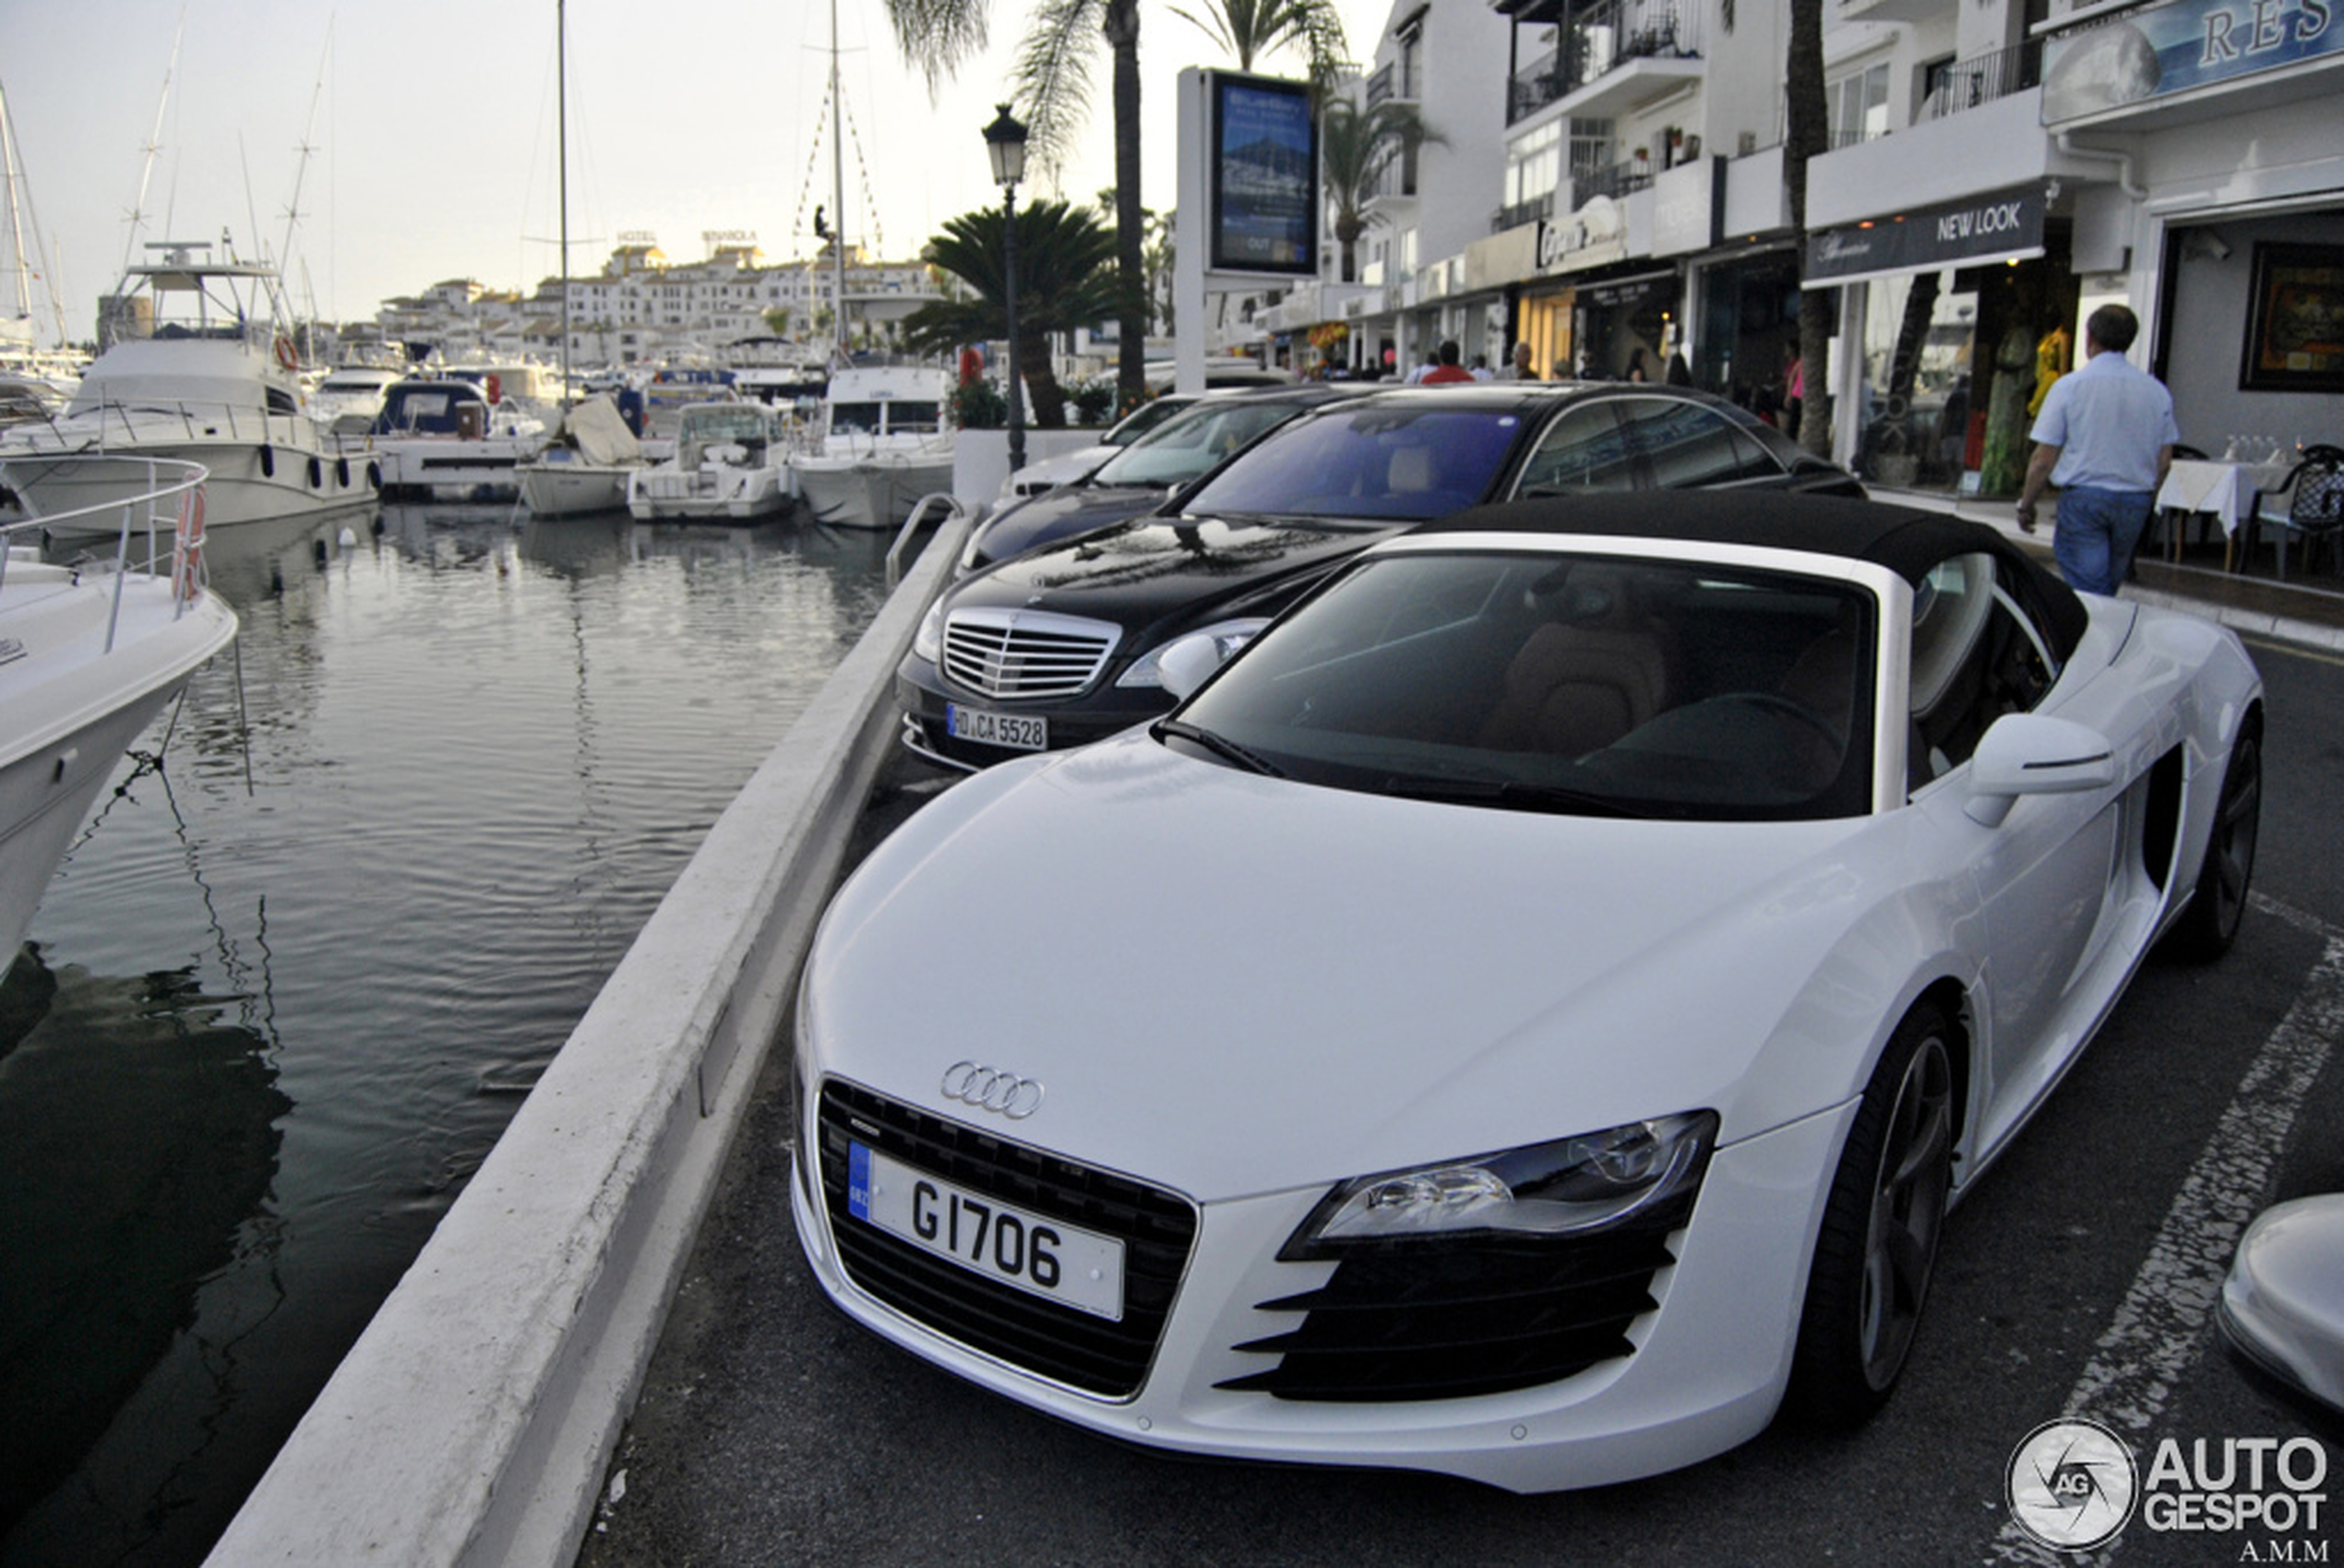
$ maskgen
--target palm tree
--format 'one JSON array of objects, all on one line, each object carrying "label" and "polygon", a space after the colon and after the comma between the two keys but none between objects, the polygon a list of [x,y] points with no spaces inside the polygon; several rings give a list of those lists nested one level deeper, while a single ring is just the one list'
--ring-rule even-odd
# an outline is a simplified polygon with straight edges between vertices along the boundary
[{"label": "palm tree", "polygon": [[1202,16],[1175,6],[1174,13],[1202,30],[1235,59],[1240,71],[1253,72],[1257,59],[1291,44],[1308,58],[1310,80],[1322,96],[1344,64],[1346,45],[1341,18],[1334,0],[1210,0]]},{"label": "palm tree", "polygon": [[[1017,211],[1018,364],[1038,428],[1064,427],[1065,400],[1050,359],[1049,335],[1094,322],[1113,313],[1119,297],[1118,284],[1106,264],[1114,248],[1113,237],[1094,212],[1054,201],[1027,204]],[[1005,335],[1004,213],[988,207],[949,220],[927,247],[927,259],[967,285],[965,296],[926,303],[903,319],[903,340],[916,352],[941,351]]]},{"label": "palm tree", "polygon": [[[1784,162],[1791,226],[1804,256],[1808,244],[1807,201],[1809,161],[1828,151],[1828,119],[1824,74],[1823,23],[1824,0],[1790,0],[1790,28],[1786,64],[1787,128]],[[1802,289],[1799,322],[1799,341],[1803,388],[1798,440],[1810,453],[1828,457],[1831,445],[1824,372],[1837,293],[1836,289]]]},{"label": "palm tree", "polygon": [[[1118,361],[1118,402],[1131,404],[1144,395],[1144,355],[1148,312],[1144,279],[1145,214],[1141,203],[1141,86],[1138,54],[1141,17],[1139,0],[1039,0],[1032,14],[1013,74],[1012,95],[1028,123],[1034,154],[1045,167],[1065,163],[1090,108],[1092,66],[1102,42],[1110,54],[1115,157]],[[987,43],[988,0],[885,0],[902,54],[923,67],[932,91]],[[1242,36],[1262,48],[1296,35],[1291,28],[1263,34],[1236,13],[1271,0],[1203,0],[1208,9],[1222,16],[1229,41]],[[1344,43],[1336,0],[1286,0],[1291,8],[1325,14],[1298,35],[1339,57]]]},{"label": "palm tree", "polygon": [[1425,124],[1412,105],[1388,99],[1362,112],[1345,99],[1328,102],[1321,125],[1321,160],[1326,197],[1333,209],[1333,233],[1341,247],[1341,281],[1356,281],[1356,243],[1371,222],[1366,208],[1380,192],[1381,182],[1393,162],[1426,145],[1447,145],[1443,137]]}]

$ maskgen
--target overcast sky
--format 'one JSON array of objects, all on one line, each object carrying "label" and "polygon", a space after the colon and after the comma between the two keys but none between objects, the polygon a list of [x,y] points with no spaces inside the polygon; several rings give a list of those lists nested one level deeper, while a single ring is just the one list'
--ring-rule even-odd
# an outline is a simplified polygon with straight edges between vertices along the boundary
[{"label": "overcast sky", "polygon": [[[285,260],[292,291],[326,319],[372,319],[379,300],[464,276],[497,289],[526,289],[560,270],[555,0],[0,0],[0,78],[30,207],[75,341],[91,336],[95,301],[118,281],[138,210],[140,241],[233,237],[239,253]],[[814,207],[831,205],[829,141],[817,141],[829,69],[829,0],[568,0],[570,270],[595,272],[621,232],[651,231],[672,260],[698,259],[705,231],[751,230],[770,260],[811,255]],[[1023,0],[992,0],[992,49],[932,102],[921,76],[902,64],[879,0],[838,0],[840,66],[846,109],[846,233],[891,259],[913,257],[946,218],[997,201],[982,141],[1028,13]],[[1142,32],[1145,204],[1166,210],[1174,202],[1173,81],[1181,66],[1230,64],[1167,0],[1148,0]],[[1093,126],[1062,194],[1086,201],[1112,181],[1107,70],[1100,61]],[[1356,58],[1369,55],[1391,9],[1387,0],[1342,0]],[[41,341],[55,341],[45,291],[35,288]]]}]

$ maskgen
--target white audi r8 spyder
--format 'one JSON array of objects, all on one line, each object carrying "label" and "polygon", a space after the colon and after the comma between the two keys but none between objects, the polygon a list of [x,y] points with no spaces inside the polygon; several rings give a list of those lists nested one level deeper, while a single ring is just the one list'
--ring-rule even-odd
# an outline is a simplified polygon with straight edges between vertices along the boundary
[{"label": "white audi r8 spyder", "polygon": [[1523,502],[1466,512],[1368,550],[1231,657],[1208,636],[1166,651],[1171,714],[1090,748],[1010,762],[955,785],[882,843],[831,902],[803,976],[796,1035],[796,1227],[820,1286],[855,1320],[968,1379],[1087,1428],[1166,1449],[1284,1461],[1422,1467],[1529,1491],[1607,1483],[1693,1463],[1752,1437],[1784,1406],[1851,1424],[1889,1396],[1917,1330],[1945,1215],[2073,1064],[2154,945],[2212,957],[2239,928],[2259,820],[2261,682],[2235,638],[2201,619],[2070,592],[1993,531],[1944,516],[1809,496],[1690,493]]}]

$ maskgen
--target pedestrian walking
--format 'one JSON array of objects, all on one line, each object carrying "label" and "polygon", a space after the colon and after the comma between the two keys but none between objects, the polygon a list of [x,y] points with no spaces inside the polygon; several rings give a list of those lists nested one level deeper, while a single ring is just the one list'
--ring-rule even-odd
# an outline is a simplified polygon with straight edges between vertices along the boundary
[{"label": "pedestrian walking", "polygon": [[2171,393],[2159,381],[2124,358],[2138,331],[2138,317],[2123,305],[2108,305],[2094,311],[2085,324],[2086,364],[2053,385],[2030,432],[2033,447],[2016,508],[2017,525],[2027,533],[2036,532],[2038,502],[2048,485],[2060,489],[2052,550],[2063,578],[2077,591],[2112,595],[2126,575],[2180,437]]}]

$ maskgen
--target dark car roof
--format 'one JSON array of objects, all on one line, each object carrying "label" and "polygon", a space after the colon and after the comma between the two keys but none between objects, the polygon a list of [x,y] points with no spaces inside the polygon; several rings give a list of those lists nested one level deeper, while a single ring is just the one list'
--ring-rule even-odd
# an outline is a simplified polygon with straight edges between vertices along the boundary
[{"label": "dark car roof", "polygon": [[1677,538],[1696,543],[1793,550],[1872,562],[1917,585],[1935,566],[1956,555],[1991,553],[2032,586],[2065,656],[2082,635],[2088,613],[2071,588],[1991,527],[1948,514],[1866,500],[1778,492],[1727,489],[1659,491],[1512,501],[1476,507],[1414,528],[1416,537],[1464,531]]}]

